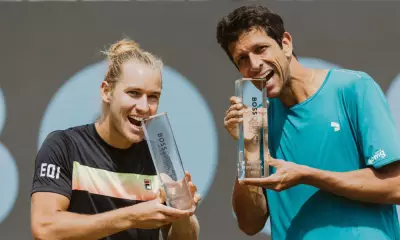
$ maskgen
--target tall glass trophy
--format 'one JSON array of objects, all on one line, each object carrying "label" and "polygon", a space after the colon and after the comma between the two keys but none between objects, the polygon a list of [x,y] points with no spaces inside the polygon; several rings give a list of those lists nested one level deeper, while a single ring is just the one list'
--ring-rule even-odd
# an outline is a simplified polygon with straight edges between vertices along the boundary
[{"label": "tall glass trophy", "polygon": [[242,78],[235,81],[235,88],[236,96],[242,100],[243,108],[243,121],[239,125],[239,136],[237,145],[238,149],[237,168],[237,175],[239,180],[242,180],[246,178],[260,178],[268,176],[269,170],[267,163],[267,160],[269,156],[268,143],[268,117],[267,115],[268,103],[266,87],[267,83],[267,79]]},{"label": "tall glass trophy", "polygon": [[157,173],[162,186],[166,194],[166,201],[168,206],[182,210],[191,210],[194,206],[193,198],[190,191],[185,175],[185,172],[174,136],[173,131],[168,118],[167,113],[164,112],[150,117],[142,122],[142,126]]}]

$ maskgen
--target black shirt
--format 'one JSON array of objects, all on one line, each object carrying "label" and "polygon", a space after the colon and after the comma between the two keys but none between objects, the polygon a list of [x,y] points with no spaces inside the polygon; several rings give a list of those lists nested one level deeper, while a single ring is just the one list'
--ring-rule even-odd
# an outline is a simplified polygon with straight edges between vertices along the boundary
[{"label": "black shirt", "polygon": [[[96,214],[154,199],[159,188],[159,184],[156,173],[146,141],[134,144],[129,149],[118,149],[109,145],[100,137],[95,128],[94,124],[88,124],[50,133],[42,145],[36,157],[35,170],[33,181],[32,192],[52,192],[64,195],[71,200],[67,211],[84,214]],[[105,238],[109,240],[159,240],[159,229],[146,230],[142,229],[130,229]]]}]

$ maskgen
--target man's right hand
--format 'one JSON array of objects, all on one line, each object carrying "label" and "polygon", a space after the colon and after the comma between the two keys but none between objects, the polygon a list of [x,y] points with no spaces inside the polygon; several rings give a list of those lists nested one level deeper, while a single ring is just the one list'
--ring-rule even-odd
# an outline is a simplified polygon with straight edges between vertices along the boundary
[{"label": "man's right hand", "polygon": [[224,120],[224,124],[229,133],[235,140],[239,140],[239,123],[243,123],[244,139],[245,143],[250,144],[249,146],[256,145],[259,143],[255,138],[259,133],[259,130],[263,127],[267,130],[268,125],[267,121],[263,121],[262,117],[265,116],[266,118],[266,109],[259,107],[255,108],[249,107],[242,103],[241,99],[234,96],[230,98],[230,106],[226,113]]},{"label": "man's right hand", "polygon": [[145,229],[154,229],[171,223],[179,219],[186,217],[193,216],[195,209],[189,210],[181,210],[170,207],[163,204],[165,202],[166,198],[165,192],[161,189],[156,199],[131,206],[133,223],[134,228]]},{"label": "man's right hand", "polygon": [[229,134],[236,140],[239,138],[239,123],[243,122],[243,106],[242,102],[240,98],[233,95],[230,99],[230,106],[228,110],[226,112],[224,120],[224,125]]}]

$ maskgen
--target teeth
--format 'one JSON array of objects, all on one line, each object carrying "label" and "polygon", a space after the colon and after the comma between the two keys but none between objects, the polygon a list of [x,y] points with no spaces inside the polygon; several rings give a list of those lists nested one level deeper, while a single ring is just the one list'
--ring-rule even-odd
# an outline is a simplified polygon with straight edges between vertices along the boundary
[{"label": "teeth", "polygon": [[145,118],[134,116],[130,116],[131,118],[137,121],[143,121],[144,119]]},{"label": "teeth", "polygon": [[260,79],[261,78],[265,78],[274,71],[272,70],[270,70],[265,73],[266,74],[261,75]]}]

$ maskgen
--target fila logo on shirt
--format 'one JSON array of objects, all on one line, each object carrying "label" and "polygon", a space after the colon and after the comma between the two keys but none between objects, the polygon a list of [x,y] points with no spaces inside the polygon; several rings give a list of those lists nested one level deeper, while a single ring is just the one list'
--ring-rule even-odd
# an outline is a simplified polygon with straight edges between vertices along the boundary
[{"label": "fila logo on shirt", "polygon": [[340,131],[340,127],[339,123],[335,122],[331,122],[331,126],[334,130],[335,132]]},{"label": "fila logo on shirt", "polygon": [[42,163],[41,166],[40,173],[40,177],[47,177],[55,179],[59,179],[60,173],[60,167],[57,166],[53,164]]},{"label": "fila logo on shirt", "polygon": [[152,190],[151,182],[152,181],[148,179],[144,179],[144,185],[146,190]]}]

